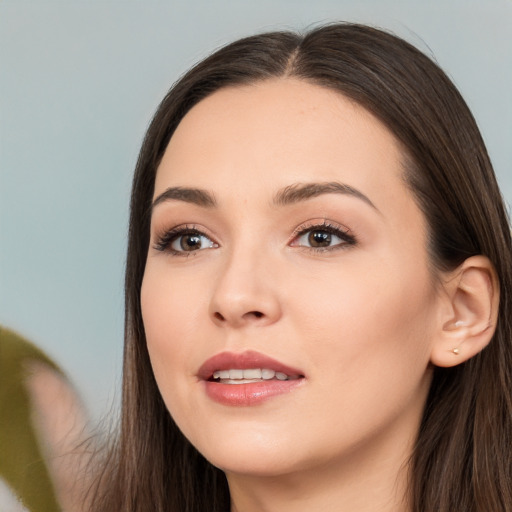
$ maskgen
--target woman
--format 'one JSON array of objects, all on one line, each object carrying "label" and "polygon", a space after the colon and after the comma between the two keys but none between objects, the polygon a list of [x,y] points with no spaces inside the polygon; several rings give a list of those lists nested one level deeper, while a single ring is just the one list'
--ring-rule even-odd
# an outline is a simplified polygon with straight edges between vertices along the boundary
[{"label": "woman", "polygon": [[144,141],[134,177],[126,281],[126,329],[123,408],[120,438],[108,458],[95,503],[96,510],[227,511],[240,512],[284,510],[389,511],[512,511],[512,412],[510,306],[510,228],[489,159],[472,115],[454,86],[437,66],[409,44],[385,32],[360,25],[338,24],[315,29],[304,36],[288,33],[269,33],[241,40],[217,51],[178,81],[160,105]]}]

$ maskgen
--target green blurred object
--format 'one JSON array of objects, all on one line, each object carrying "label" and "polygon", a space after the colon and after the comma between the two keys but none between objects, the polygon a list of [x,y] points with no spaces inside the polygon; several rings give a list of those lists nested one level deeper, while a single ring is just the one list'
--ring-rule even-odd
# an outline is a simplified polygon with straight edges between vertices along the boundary
[{"label": "green blurred object", "polygon": [[60,511],[49,474],[32,423],[30,397],[24,384],[27,374],[27,364],[34,361],[43,363],[60,373],[58,367],[38,348],[17,334],[0,326],[0,478],[3,479],[27,509],[33,512],[56,512]]}]

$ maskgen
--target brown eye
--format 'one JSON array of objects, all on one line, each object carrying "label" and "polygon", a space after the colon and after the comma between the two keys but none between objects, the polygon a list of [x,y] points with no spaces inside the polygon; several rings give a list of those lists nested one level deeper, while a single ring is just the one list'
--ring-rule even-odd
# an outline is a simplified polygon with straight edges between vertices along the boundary
[{"label": "brown eye", "polygon": [[199,233],[190,232],[188,233],[183,233],[175,237],[171,242],[170,247],[173,251],[180,252],[191,252],[203,249],[211,248],[217,245],[207,237]]},{"label": "brown eye", "polygon": [[301,231],[291,243],[291,246],[308,248],[312,250],[331,250],[356,245],[356,240],[354,236],[348,232],[336,226],[324,225],[320,225],[310,227]]},{"label": "brown eye", "polygon": [[201,248],[201,236],[195,235],[184,235],[179,238],[179,244],[181,249],[185,251],[189,251],[196,250]]},{"label": "brown eye", "polygon": [[324,231],[314,230],[316,231],[310,231],[308,235],[308,242],[311,247],[327,247],[331,245],[332,236],[330,232]]}]

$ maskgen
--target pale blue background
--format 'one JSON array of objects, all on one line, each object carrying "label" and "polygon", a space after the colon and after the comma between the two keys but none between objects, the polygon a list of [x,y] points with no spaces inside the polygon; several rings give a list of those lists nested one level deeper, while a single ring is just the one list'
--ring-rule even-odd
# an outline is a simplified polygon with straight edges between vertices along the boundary
[{"label": "pale blue background", "polygon": [[358,1],[331,0],[93,1],[0,1],[0,322],[32,338],[58,361],[73,378],[94,416],[99,417],[115,399],[120,377],[123,313],[122,289],[128,201],[131,175],[144,130],[156,105],[172,82],[198,59],[225,42],[252,32],[280,28],[304,28],[313,23],[335,20],[360,21],[389,28],[434,56],[462,91],[480,125],[506,198],[512,199],[512,0]]}]

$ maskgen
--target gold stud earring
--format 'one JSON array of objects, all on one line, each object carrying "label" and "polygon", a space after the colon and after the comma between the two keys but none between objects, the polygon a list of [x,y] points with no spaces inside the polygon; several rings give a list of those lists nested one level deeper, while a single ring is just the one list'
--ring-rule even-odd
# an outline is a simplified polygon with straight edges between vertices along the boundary
[{"label": "gold stud earring", "polygon": [[453,348],[452,351],[455,355],[459,355],[459,348],[457,347],[455,348]]}]

